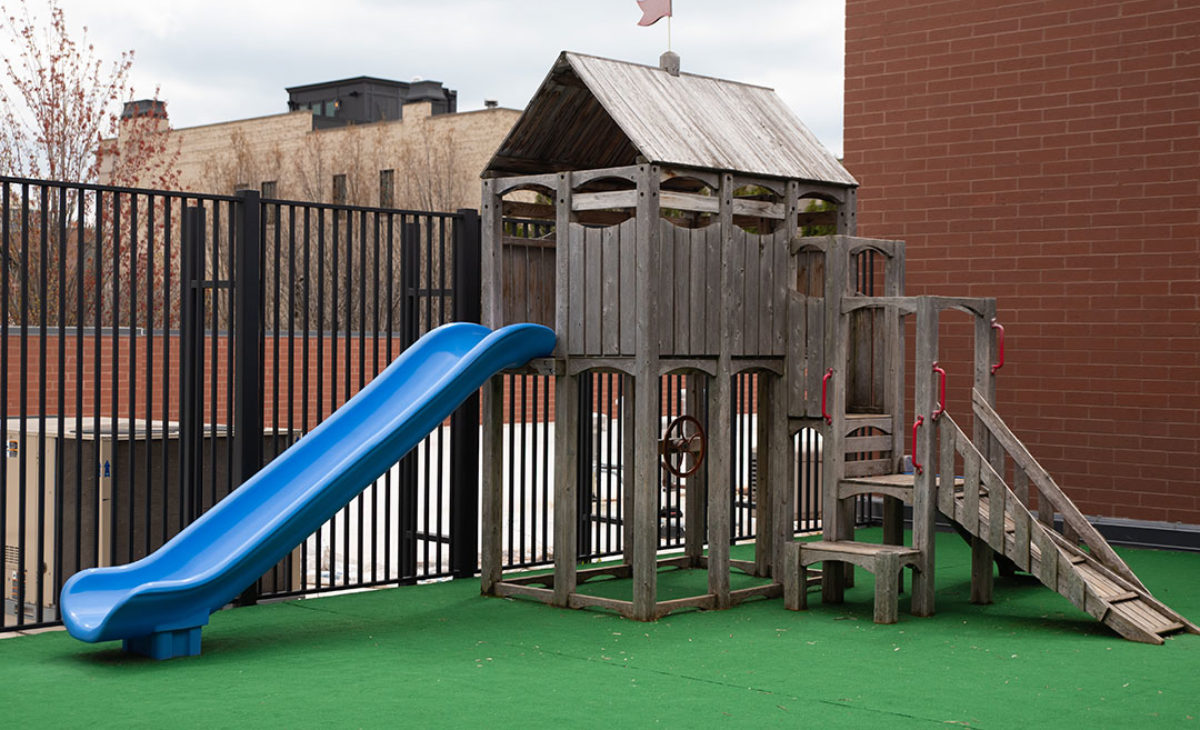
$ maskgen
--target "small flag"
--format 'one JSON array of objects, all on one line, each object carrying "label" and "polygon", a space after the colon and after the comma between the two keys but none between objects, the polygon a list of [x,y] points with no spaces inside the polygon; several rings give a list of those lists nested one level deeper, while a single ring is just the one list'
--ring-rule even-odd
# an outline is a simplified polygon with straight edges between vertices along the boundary
[{"label": "small flag", "polygon": [[671,0],[637,0],[637,4],[643,13],[643,17],[638,22],[638,26],[648,26],[652,25],[661,19],[672,15]]}]

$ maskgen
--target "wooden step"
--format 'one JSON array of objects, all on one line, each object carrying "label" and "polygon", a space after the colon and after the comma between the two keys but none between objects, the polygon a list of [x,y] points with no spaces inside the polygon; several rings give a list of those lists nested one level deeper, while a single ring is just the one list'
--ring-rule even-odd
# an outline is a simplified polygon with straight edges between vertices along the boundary
[{"label": "wooden step", "polygon": [[[785,607],[795,611],[807,609],[807,567],[816,562],[832,561],[850,563],[871,571],[875,576],[874,619],[876,623],[896,623],[900,573],[903,566],[918,564],[922,551],[912,547],[850,541],[817,541],[813,542],[794,542],[785,544]],[[823,600],[841,603],[842,591],[831,588],[823,582]]]}]

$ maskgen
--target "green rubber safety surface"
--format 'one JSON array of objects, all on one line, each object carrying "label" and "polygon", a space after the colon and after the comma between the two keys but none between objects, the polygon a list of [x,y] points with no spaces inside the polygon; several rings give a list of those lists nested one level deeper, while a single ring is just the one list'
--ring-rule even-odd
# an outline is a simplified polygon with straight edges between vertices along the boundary
[{"label": "green rubber safety surface", "polygon": [[[921,620],[908,614],[908,594],[901,596],[899,624],[872,624],[872,576],[861,569],[842,606],[823,606],[814,591],[808,612],[786,612],[780,599],[752,601],[730,611],[686,611],[647,625],[622,619],[609,611],[562,611],[530,601],[479,597],[477,580],[449,582],[220,611],[204,630],[201,656],[160,662],[121,654],[118,642],[89,646],[60,631],[0,640],[0,717],[10,727],[232,727],[261,726],[568,727],[720,726],[927,727],[946,724],[981,728],[1144,725],[1200,728],[1200,636],[1177,635],[1161,647],[1126,642],[1029,577],[997,578],[994,605],[969,604],[970,550],[953,534],[938,535],[938,616]],[[1157,598],[1194,621],[1200,616],[1200,554],[1119,550]],[[671,594],[704,593],[703,570],[662,572]],[[863,530],[858,539],[878,539],[878,530]],[[748,548],[736,547],[734,557],[751,559]]]}]

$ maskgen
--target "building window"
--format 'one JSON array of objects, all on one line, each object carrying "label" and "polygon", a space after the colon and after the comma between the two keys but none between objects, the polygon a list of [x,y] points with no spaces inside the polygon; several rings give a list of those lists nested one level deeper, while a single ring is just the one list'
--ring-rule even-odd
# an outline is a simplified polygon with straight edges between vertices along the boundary
[{"label": "building window", "polygon": [[[263,181],[261,184],[261,197],[264,199],[273,199],[277,198],[277,181]],[[266,208],[266,224],[271,225],[276,224],[276,218],[278,209],[278,205],[268,205]]]},{"label": "building window", "polygon": [[345,174],[333,175],[333,203],[336,205],[345,205],[347,202],[347,178]]},{"label": "building window", "polygon": [[395,207],[395,192],[394,169],[387,169],[379,171],[379,206],[385,208],[391,208]]}]

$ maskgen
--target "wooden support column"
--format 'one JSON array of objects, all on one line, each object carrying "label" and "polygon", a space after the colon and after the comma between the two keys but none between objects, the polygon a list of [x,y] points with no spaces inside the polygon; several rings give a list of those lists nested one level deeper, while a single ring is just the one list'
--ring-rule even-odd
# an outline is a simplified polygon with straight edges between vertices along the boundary
[{"label": "wooden support column", "polygon": [[[892,455],[897,473],[901,470],[906,441],[906,424],[904,402],[904,363],[905,362],[903,316],[895,305],[888,305],[885,310],[885,337],[884,412],[892,415]],[[884,543],[899,545],[904,543],[904,515],[903,502],[898,498],[885,497],[883,501]],[[892,256],[888,259],[885,274],[884,295],[890,297],[903,297],[905,270],[904,245],[897,245]],[[903,591],[902,577],[897,587]]]},{"label": "wooden support column", "polygon": [[638,172],[637,227],[635,277],[638,316],[635,334],[635,387],[638,391],[633,425],[635,478],[634,483],[633,528],[636,534],[632,563],[633,583],[633,618],[645,621],[654,620],[656,599],[658,530],[659,432],[659,340],[657,308],[660,267],[659,234],[659,167],[651,165],[641,165]]},{"label": "wooden support column", "polygon": [[[916,346],[914,366],[915,376],[914,417],[924,421],[917,429],[917,436],[914,446],[914,459],[924,467],[915,477],[913,504],[913,546],[922,552],[913,580],[912,613],[918,616],[931,616],[934,612],[934,570],[935,562],[934,549],[936,505],[936,483],[938,467],[935,445],[936,424],[930,419],[937,400],[935,381],[936,375],[932,370],[932,364],[937,359],[938,345],[938,312],[932,299],[924,296],[918,300]],[[947,480],[953,479],[954,475],[946,475]]]},{"label": "wooden support column", "polygon": [[[827,408],[832,422],[823,427],[822,512],[823,538],[828,541],[852,539],[852,503],[838,499],[838,483],[844,474],[846,424],[845,411],[848,374],[848,334],[845,317],[841,312],[841,301],[846,292],[849,260],[845,239],[838,237],[827,250],[825,263],[824,306],[825,320],[824,347],[827,368],[833,369],[827,388]],[[825,564],[822,574],[822,596],[825,603],[841,603],[847,582],[847,575],[853,568],[848,563],[844,569],[840,563]]]},{"label": "wooden support column", "polygon": [[[995,316],[995,300],[988,300],[982,311],[976,314],[974,325],[974,360],[973,389],[985,397],[989,404],[995,405],[995,376],[991,373],[993,332],[991,323]],[[973,535],[971,539],[972,565],[970,601],[977,604],[991,604],[993,599],[994,580],[993,565],[995,558],[994,551],[983,538]],[[1004,460],[1003,451],[993,440],[979,418],[973,418],[972,441],[976,448],[1000,475],[1004,475]]]},{"label": "wooden support column", "polygon": [[496,375],[488,380],[483,389],[482,408],[483,423],[481,468],[482,472],[481,515],[482,521],[480,553],[481,571],[481,592],[486,595],[494,595],[496,583],[501,580],[503,560],[502,536],[504,519],[503,500],[504,451],[503,446],[503,388],[504,376]]},{"label": "wooden support column", "polygon": [[567,364],[568,291],[572,283],[569,279],[570,239],[570,216],[572,185],[571,172],[559,173],[556,206],[556,332],[557,336],[556,353],[563,365],[555,379],[554,555],[555,575],[553,605],[566,607],[576,586],[578,510],[578,475],[577,454],[580,423],[578,384],[578,375],[569,374]]},{"label": "wooden support column", "polygon": [[723,174],[720,181],[718,219],[721,241],[718,360],[715,380],[709,387],[709,454],[707,467],[708,491],[708,592],[716,596],[717,608],[727,608],[730,604],[730,590],[729,569],[731,530],[732,385],[733,370],[731,357],[734,325],[729,304],[734,298],[735,273],[731,254],[733,239],[733,175]]},{"label": "wooden support column", "polygon": [[[493,596],[496,583],[501,579],[503,560],[502,538],[504,517],[503,506],[503,424],[502,420],[503,376],[497,374],[484,385],[481,409],[482,420],[481,465],[482,472],[480,565],[481,569],[481,593]],[[481,217],[481,255],[482,263],[481,322],[495,330],[503,321],[502,301],[502,205],[500,197],[495,194],[495,181],[488,179],[482,183]]]},{"label": "wooden support column", "polygon": [[555,377],[555,392],[554,533],[554,605],[564,607],[569,606],[569,598],[576,588],[578,508],[578,477],[577,450],[580,422],[578,375],[569,375],[564,372]]}]

